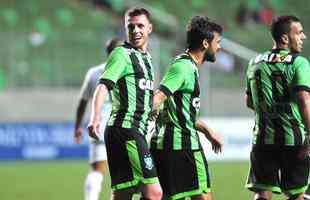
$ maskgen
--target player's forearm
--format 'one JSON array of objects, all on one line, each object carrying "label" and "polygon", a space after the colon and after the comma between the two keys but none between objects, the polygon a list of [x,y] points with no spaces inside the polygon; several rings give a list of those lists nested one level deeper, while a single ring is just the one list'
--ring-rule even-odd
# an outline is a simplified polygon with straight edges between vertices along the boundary
[{"label": "player's forearm", "polygon": [[103,84],[99,84],[96,89],[93,97],[92,104],[91,115],[91,119],[92,121],[96,120],[100,120],[100,116],[101,110],[102,105],[108,94],[108,90],[106,86]]},{"label": "player's forearm", "polygon": [[153,110],[157,110],[161,104],[165,101],[167,97],[162,91],[158,90],[156,90],[153,97]]},{"label": "player's forearm", "polygon": [[299,93],[298,91],[297,97],[299,108],[302,118],[304,124],[308,135],[309,133],[310,135],[310,96],[309,92],[305,91],[300,91]]},{"label": "player's forearm", "polygon": [[84,100],[85,99],[80,99],[77,110],[76,115],[75,126],[75,130],[77,130],[80,126],[83,119],[83,115],[84,116],[88,101]]},{"label": "player's forearm", "polygon": [[254,110],[253,101],[252,103],[251,95],[250,97],[247,93],[245,96],[246,106],[251,109]]},{"label": "player's forearm", "polygon": [[213,132],[212,129],[209,128],[202,120],[198,119],[195,124],[196,130],[202,133],[209,139],[211,136]]}]

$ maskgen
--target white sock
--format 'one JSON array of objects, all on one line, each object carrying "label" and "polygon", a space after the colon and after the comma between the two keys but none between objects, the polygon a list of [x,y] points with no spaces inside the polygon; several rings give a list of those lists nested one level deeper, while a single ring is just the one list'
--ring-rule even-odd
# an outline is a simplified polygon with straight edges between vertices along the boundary
[{"label": "white sock", "polygon": [[84,199],[87,200],[99,200],[99,195],[101,191],[101,186],[103,178],[103,177],[102,173],[95,171],[90,171],[86,177],[84,187]]}]

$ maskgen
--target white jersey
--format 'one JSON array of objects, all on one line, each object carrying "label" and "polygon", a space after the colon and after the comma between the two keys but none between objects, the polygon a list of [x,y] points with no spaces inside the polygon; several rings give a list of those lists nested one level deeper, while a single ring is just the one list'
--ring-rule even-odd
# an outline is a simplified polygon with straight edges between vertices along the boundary
[{"label": "white jersey", "polygon": [[[103,72],[105,67],[105,63],[102,64],[91,68],[90,68],[87,73],[84,79],[84,80],[80,93],[80,97],[84,100],[88,101],[88,100],[92,99],[94,93],[98,83],[98,81]],[[101,129],[100,133],[103,134],[105,125],[109,117],[111,110],[111,104],[110,100],[108,100],[103,104],[101,114],[102,123],[101,124]],[[92,139],[90,141],[92,142],[96,141]]]}]

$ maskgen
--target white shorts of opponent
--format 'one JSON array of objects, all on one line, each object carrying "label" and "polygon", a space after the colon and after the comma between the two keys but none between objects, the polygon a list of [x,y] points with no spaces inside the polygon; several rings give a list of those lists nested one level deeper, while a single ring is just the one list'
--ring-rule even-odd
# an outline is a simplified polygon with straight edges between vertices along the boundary
[{"label": "white shorts of opponent", "polygon": [[96,162],[102,161],[106,161],[107,159],[107,155],[105,143],[100,141],[91,141],[89,145],[89,163],[92,164]]}]

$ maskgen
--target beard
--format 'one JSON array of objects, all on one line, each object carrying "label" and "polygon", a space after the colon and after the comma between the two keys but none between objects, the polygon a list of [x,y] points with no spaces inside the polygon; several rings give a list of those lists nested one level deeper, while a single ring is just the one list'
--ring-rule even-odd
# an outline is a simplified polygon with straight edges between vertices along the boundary
[{"label": "beard", "polygon": [[216,61],[216,58],[214,53],[209,53],[211,52],[206,51],[204,55],[203,61],[214,62]]}]

